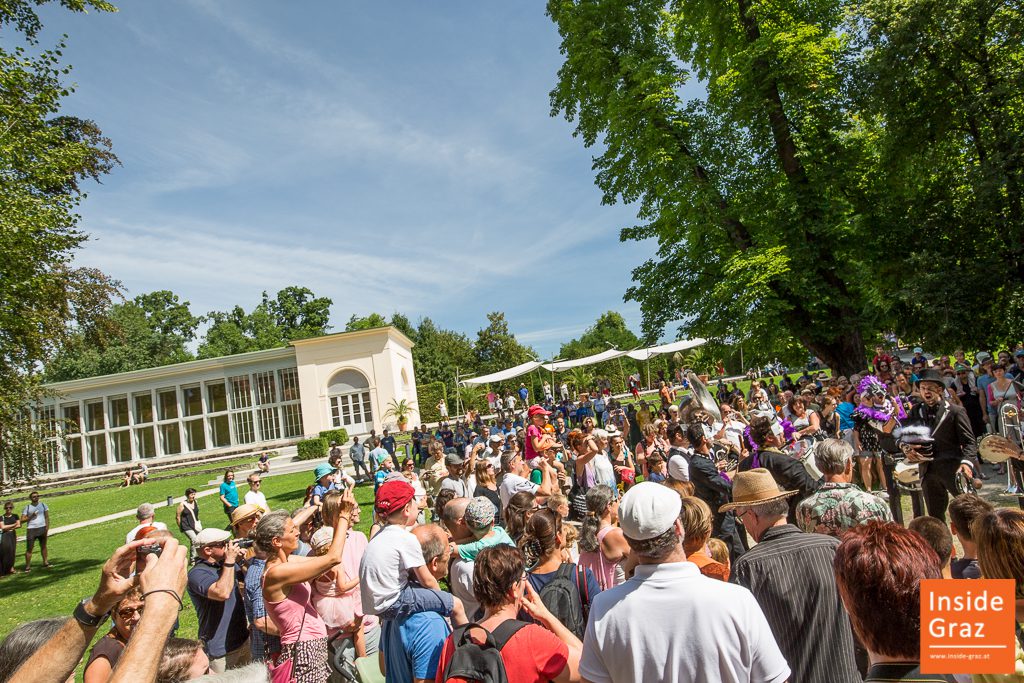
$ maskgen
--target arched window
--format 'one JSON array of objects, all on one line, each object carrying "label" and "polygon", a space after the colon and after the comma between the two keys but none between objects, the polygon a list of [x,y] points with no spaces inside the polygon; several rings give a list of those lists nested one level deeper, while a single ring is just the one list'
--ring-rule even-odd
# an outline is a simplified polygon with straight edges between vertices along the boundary
[{"label": "arched window", "polygon": [[328,391],[332,425],[336,428],[345,428],[352,435],[366,433],[373,425],[371,398],[368,379],[360,372],[353,369],[345,369],[334,374],[328,382]]}]

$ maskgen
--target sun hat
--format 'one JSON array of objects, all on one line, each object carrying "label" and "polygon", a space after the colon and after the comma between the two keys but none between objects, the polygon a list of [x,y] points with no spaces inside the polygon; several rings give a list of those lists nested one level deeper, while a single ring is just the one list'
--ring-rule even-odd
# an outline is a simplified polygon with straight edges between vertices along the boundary
[{"label": "sun hat", "polygon": [[488,441],[492,443],[503,443],[504,439],[503,435],[499,434],[490,434]]},{"label": "sun hat", "polygon": [[1024,349],[1019,349],[1015,351],[1014,356],[1015,357],[1024,357]]},{"label": "sun hat", "polygon": [[234,526],[247,519],[263,511],[260,506],[253,504],[244,504],[237,507],[231,514],[231,525]]},{"label": "sun hat", "polygon": [[415,497],[415,489],[406,481],[397,479],[392,481],[385,481],[378,490],[375,496],[375,507],[378,511],[388,514],[400,509]]},{"label": "sun hat", "polygon": [[231,538],[231,534],[226,530],[218,528],[205,528],[198,533],[193,543],[194,546],[201,547],[226,542]]},{"label": "sun hat", "polygon": [[975,355],[975,360],[980,364],[985,362],[991,360],[991,354],[982,350]]},{"label": "sun hat", "polygon": [[323,477],[327,475],[338,471],[334,466],[324,463],[317,466],[314,471],[314,481],[317,482]]},{"label": "sun hat", "polygon": [[475,530],[483,529],[493,524],[497,510],[493,503],[487,497],[479,496],[472,499],[469,503],[464,513],[464,520],[468,527]]},{"label": "sun hat", "polygon": [[913,351],[915,354],[919,354],[923,353],[923,351],[922,347],[914,347]]},{"label": "sun hat", "polygon": [[318,549],[329,545],[333,542],[334,531],[332,527],[328,526],[323,526],[313,534],[310,540],[310,544],[313,549]]},{"label": "sun hat", "polygon": [[627,538],[637,541],[648,540],[668,531],[679,517],[681,506],[681,498],[677,492],[671,488],[650,482],[642,482],[629,489],[622,498],[619,507],[619,521],[620,527]]},{"label": "sun hat", "polygon": [[733,483],[733,501],[719,507],[719,512],[725,512],[739,507],[759,504],[786,498],[797,495],[798,491],[785,491],[780,489],[769,471],[764,468],[755,468],[744,472],[740,472],[735,475]]},{"label": "sun hat", "polygon": [[528,410],[528,416],[532,417],[536,415],[551,415],[550,411],[545,410],[542,406],[535,404],[530,406]]}]

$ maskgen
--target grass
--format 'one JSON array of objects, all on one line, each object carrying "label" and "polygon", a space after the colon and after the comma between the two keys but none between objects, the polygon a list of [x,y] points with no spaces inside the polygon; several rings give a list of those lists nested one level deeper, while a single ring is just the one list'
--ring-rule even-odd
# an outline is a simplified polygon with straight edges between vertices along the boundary
[{"label": "grass", "polygon": [[[49,541],[49,554],[53,569],[42,569],[38,546],[33,556],[33,570],[28,574],[21,573],[0,579],[0,639],[24,621],[55,616],[69,616],[79,600],[95,592],[101,566],[124,541],[124,535],[136,524],[133,518],[102,523],[54,536]],[[269,478],[265,493],[272,508],[293,509],[301,505],[309,480],[308,471]],[[107,491],[76,495],[80,508],[98,511],[100,515],[132,506],[118,499],[114,507],[101,507],[111,502]],[[178,636],[194,638],[197,632],[196,613],[187,598],[181,615]],[[363,507],[362,521],[357,528],[367,533],[371,523],[372,485],[357,488],[357,499]],[[218,504],[208,504],[200,513],[206,527],[226,525],[227,520]],[[165,523],[182,542],[186,540],[177,530],[174,518],[174,508],[159,507],[155,519]],[[25,544],[18,543],[17,568],[23,567]],[[172,482],[176,490],[184,490],[183,482]]]}]

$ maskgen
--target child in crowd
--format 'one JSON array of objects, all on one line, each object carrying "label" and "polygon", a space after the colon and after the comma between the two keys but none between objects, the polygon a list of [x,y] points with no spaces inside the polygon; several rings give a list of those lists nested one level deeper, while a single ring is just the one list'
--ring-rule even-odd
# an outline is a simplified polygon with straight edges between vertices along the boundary
[{"label": "child in crowd", "polygon": [[665,481],[667,477],[666,466],[665,460],[662,455],[658,453],[654,453],[647,458],[648,474],[647,481],[655,483],[661,483]]},{"label": "child in crowd", "polygon": [[914,518],[908,525],[909,530],[919,534],[935,552],[939,559],[943,578],[951,578],[951,570],[950,566],[953,549],[953,539],[949,528],[941,520],[928,516]]},{"label": "child in crowd", "polygon": [[963,548],[963,557],[952,560],[950,569],[952,578],[957,579],[979,579],[983,577],[978,562],[978,549],[971,533],[971,528],[974,520],[983,516],[994,509],[991,503],[975,494],[963,494],[955,497],[951,502],[948,509],[952,534],[957,536]]},{"label": "child in crowd", "polygon": [[388,475],[393,471],[394,467],[392,459],[389,456],[384,458],[380,461],[374,476],[375,495],[385,481]]},{"label": "child in crowd", "polygon": [[[369,541],[360,568],[360,595],[364,613],[375,615],[383,619],[392,619],[421,612],[432,611],[444,616],[451,616],[454,625],[460,625],[467,622],[462,600],[440,590],[436,579],[426,567],[420,543],[408,530],[416,521],[418,510],[413,487],[403,479],[394,479],[381,484],[375,495],[375,509],[386,517],[386,525]],[[419,585],[409,583],[410,572],[414,575]]]},{"label": "child in crowd", "polygon": [[711,555],[712,559],[726,567],[726,577],[728,577],[731,566],[731,560],[728,545],[720,539],[712,537],[708,540],[707,545]]}]

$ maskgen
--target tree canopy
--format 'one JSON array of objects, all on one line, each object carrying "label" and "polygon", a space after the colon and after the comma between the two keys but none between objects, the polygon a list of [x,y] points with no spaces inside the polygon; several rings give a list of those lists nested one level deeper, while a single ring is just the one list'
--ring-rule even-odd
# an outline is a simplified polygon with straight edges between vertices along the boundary
[{"label": "tree canopy", "polygon": [[[549,0],[548,12],[560,31],[564,61],[551,95],[552,113],[566,116],[585,145],[600,147],[593,166],[606,203],[635,202],[641,224],[623,229],[621,239],[657,239],[657,255],[634,270],[627,297],[641,303],[644,337],[658,337],[667,325],[678,323],[683,334],[788,352],[796,339],[837,371],[849,373],[862,367],[866,342],[888,328],[921,334],[947,302],[951,286],[933,287],[923,278],[908,282],[922,267],[934,275],[937,263],[984,273],[986,239],[974,244],[979,224],[1002,227],[1020,245],[1020,13],[1017,1],[955,1],[934,13],[934,3],[916,0],[893,4],[887,0],[783,2],[696,0]],[[953,325],[979,298],[969,285],[978,279],[962,275],[952,285],[960,291]],[[1000,276],[1017,271],[1019,248],[1006,245]],[[938,102],[931,84],[941,79],[955,101]],[[980,136],[970,132],[972,111],[978,111]],[[988,282],[1003,308],[1011,301]],[[930,252],[916,262],[907,253]],[[949,117],[951,105],[964,113]]]}]

